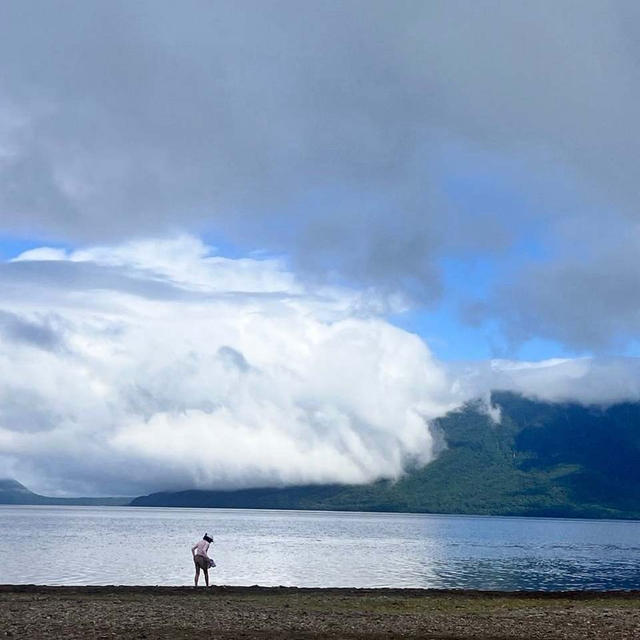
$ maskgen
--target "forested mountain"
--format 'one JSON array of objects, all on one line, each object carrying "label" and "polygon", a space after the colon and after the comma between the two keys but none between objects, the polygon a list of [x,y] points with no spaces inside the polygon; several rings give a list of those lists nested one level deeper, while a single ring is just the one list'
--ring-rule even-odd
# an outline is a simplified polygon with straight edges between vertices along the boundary
[{"label": "forested mountain", "polygon": [[132,504],[138,506],[179,506],[388,511],[477,514],[626,518],[640,518],[640,403],[622,403],[607,407],[540,402],[507,392],[494,392],[490,402],[500,410],[501,419],[498,424],[490,418],[481,402],[474,402],[435,421],[432,426],[433,434],[446,444],[437,459],[424,467],[411,469],[399,480],[352,486],[330,485],[224,491],[189,491],[153,494],[135,499]]}]

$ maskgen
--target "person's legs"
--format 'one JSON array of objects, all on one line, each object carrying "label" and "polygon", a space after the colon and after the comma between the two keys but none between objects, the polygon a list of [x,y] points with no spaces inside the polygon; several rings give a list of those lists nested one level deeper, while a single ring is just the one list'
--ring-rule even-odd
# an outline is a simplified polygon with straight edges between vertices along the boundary
[{"label": "person's legs", "polygon": [[198,585],[199,578],[200,572],[200,568],[198,564],[196,562],[195,565],[195,576],[194,580],[196,588]]},{"label": "person's legs", "polygon": [[204,573],[206,587],[209,587],[209,582],[208,569],[203,569],[203,573]]}]

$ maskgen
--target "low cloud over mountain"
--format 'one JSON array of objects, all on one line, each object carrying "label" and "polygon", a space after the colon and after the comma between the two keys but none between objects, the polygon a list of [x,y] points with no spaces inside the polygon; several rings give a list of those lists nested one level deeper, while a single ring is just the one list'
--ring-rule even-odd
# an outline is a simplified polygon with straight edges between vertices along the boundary
[{"label": "low cloud over mountain", "polygon": [[432,453],[427,421],[456,405],[447,375],[418,337],[397,329],[376,314],[376,303],[348,289],[325,289],[309,294],[276,260],[230,260],[209,255],[209,249],[193,238],[183,236],[173,241],[143,242],[66,253],[47,249],[32,250],[0,266],[1,315],[0,449],[3,475],[15,476],[35,488],[63,488],[76,492],[104,491],[129,494],[156,488],[191,486],[230,486],[331,481],[356,482],[398,475],[407,459],[430,460]]},{"label": "low cloud over mountain", "polygon": [[16,477],[38,491],[62,490],[76,494],[108,493],[129,495],[153,490],[190,487],[217,488],[328,482],[365,482],[380,477],[398,477],[407,462],[426,462],[433,458],[433,444],[427,423],[472,397],[486,396],[490,388],[510,388],[544,399],[602,402],[639,395],[635,360],[603,362],[568,360],[534,364],[505,362],[446,365],[434,359],[423,340],[386,322],[389,303],[351,289],[325,288],[310,292],[276,260],[219,258],[197,239],[183,235],[172,240],[136,242],[68,252],[39,247],[0,265],[0,475]]}]

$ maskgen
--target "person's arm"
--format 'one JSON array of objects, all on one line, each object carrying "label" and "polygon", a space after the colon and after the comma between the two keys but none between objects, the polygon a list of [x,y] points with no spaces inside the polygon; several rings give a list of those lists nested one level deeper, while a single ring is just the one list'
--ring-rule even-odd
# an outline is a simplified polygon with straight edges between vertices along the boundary
[{"label": "person's arm", "polygon": [[193,545],[191,549],[192,552],[192,556],[195,557],[195,551],[197,547],[197,543]]}]

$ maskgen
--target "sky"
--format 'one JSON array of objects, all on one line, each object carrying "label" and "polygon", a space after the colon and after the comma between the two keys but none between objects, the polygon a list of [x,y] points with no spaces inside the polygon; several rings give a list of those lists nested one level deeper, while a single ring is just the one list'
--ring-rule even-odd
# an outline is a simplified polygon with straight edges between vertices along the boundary
[{"label": "sky", "polygon": [[359,482],[400,475],[407,463],[433,458],[429,421],[494,388],[509,388],[540,399],[601,403],[638,398],[640,303],[638,168],[640,75],[640,10],[636,2],[583,0],[566,2],[348,1],[57,2],[7,0],[0,4],[0,392],[0,475],[15,477],[36,490],[64,495],[135,494],[164,489],[239,487],[326,481]]}]

